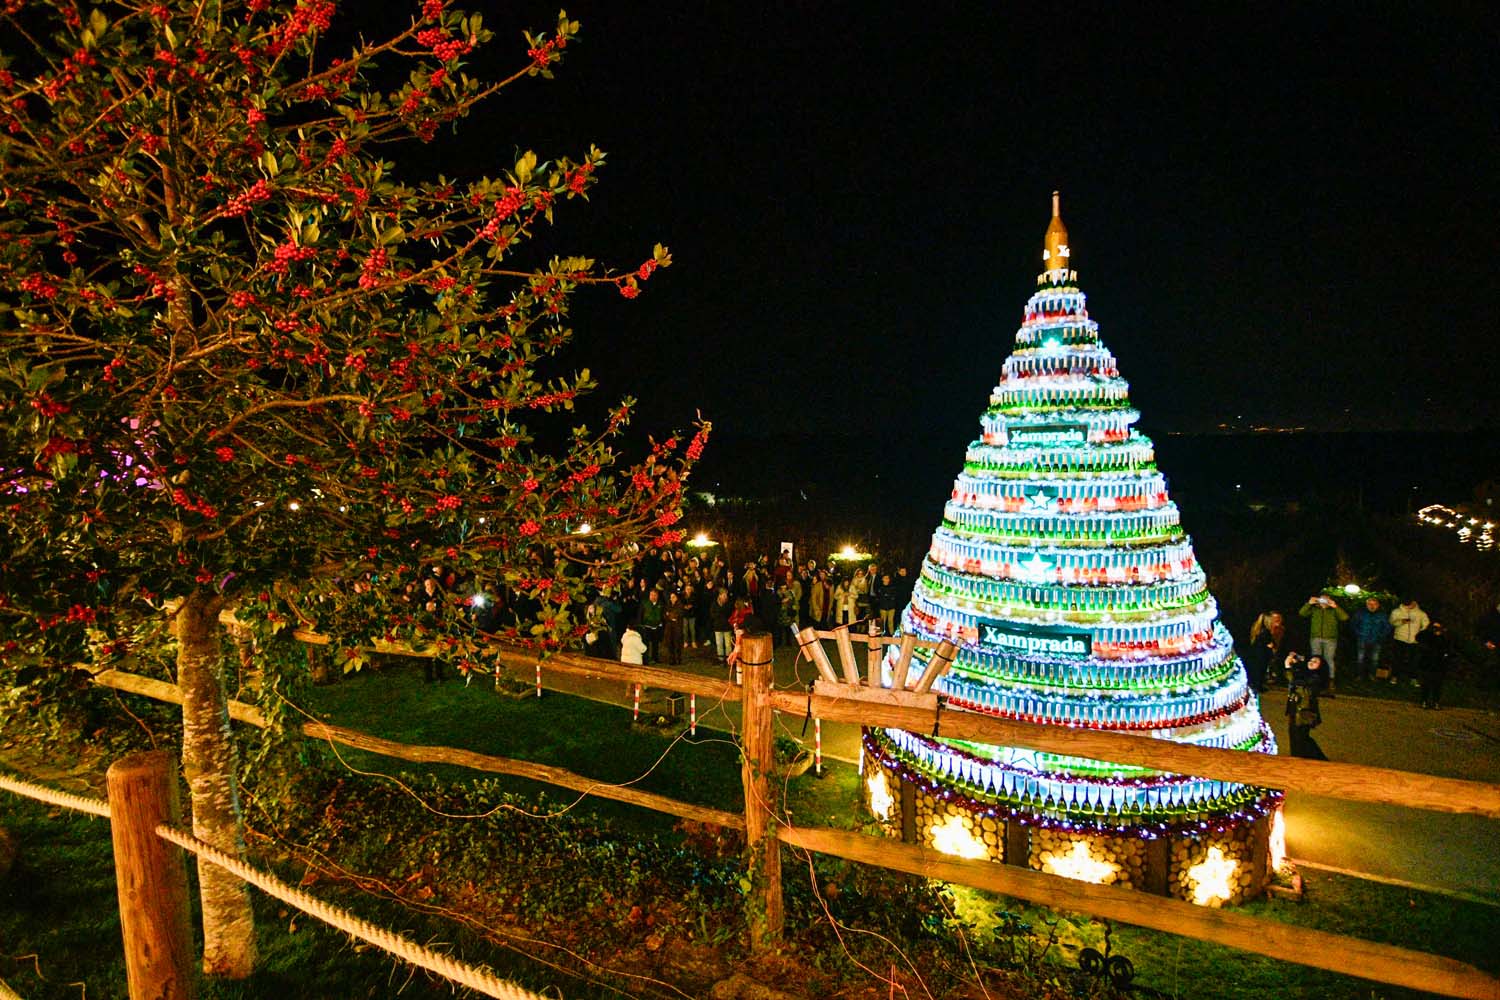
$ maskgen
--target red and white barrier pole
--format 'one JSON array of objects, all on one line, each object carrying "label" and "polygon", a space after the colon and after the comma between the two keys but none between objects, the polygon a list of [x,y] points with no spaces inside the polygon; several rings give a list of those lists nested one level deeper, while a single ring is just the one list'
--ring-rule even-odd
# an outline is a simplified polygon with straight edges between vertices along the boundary
[{"label": "red and white barrier pole", "polygon": [[696,694],[690,694],[689,702],[690,712],[690,735],[696,736]]},{"label": "red and white barrier pole", "polygon": [[540,660],[536,666],[536,696],[541,699],[542,696],[542,676]]},{"label": "red and white barrier pole", "polygon": [[815,775],[821,775],[822,761],[822,750],[821,719],[815,717],[813,721],[814,725],[814,765]]},{"label": "red and white barrier pole", "polygon": [[640,707],[641,685],[636,683],[633,688],[633,721],[638,721],[640,712]]}]

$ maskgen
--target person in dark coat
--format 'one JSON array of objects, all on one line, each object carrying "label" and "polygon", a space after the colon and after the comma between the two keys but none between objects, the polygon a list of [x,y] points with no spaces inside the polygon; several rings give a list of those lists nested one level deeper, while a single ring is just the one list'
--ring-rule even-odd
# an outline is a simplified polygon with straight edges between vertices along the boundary
[{"label": "person in dark coat", "polygon": [[674,591],[668,594],[667,601],[662,613],[663,621],[663,642],[666,649],[667,661],[669,665],[682,665],[685,636],[684,621],[686,613],[678,593]]},{"label": "person in dark coat", "polygon": [[1284,618],[1280,612],[1268,611],[1259,616],[1252,627],[1244,660],[1251,690],[1261,692],[1266,690],[1272,665],[1281,662],[1286,636]]},{"label": "person in dark coat", "polygon": [[1317,760],[1328,760],[1311,733],[1321,722],[1319,698],[1327,684],[1326,667],[1321,655],[1304,656],[1292,651],[1284,661],[1288,687],[1286,711],[1291,756]]},{"label": "person in dark coat", "polygon": [[613,594],[607,591],[597,596],[594,603],[599,610],[605,622],[610,634],[612,643],[617,646],[622,634],[621,621],[624,610],[619,602],[614,599]]},{"label": "person in dark coat", "polygon": [[888,573],[882,575],[878,586],[875,590],[875,605],[879,615],[884,633],[888,635],[895,635],[896,614],[900,604],[901,596]]},{"label": "person in dark coat", "polygon": [[[758,597],[754,599],[753,604],[757,617],[763,622],[776,622],[779,615],[780,600],[778,595],[773,588],[763,581],[761,585]],[[784,638],[779,635],[779,630],[772,628],[770,632],[773,642],[773,647],[784,644]]]},{"label": "person in dark coat", "polygon": [[1379,670],[1383,649],[1393,630],[1389,621],[1389,612],[1385,611],[1376,597],[1368,597],[1363,608],[1356,611],[1352,621],[1352,629],[1355,639],[1356,657],[1355,676],[1361,679],[1373,679]]},{"label": "person in dark coat", "polygon": [[1423,709],[1438,709],[1442,686],[1453,657],[1453,646],[1442,622],[1434,620],[1429,627],[1418,635],[1417,641],[1420,648],[1419,673],[1421,704]]},{"label": "person in dark coat", "polygon": [[637,625],[648,648],[648,662],[654,664],[660,661],[662,640],[664,628],[664,617],[665,607],[661,600],[660,592],[652,588],[640,606],[637,617]]}]

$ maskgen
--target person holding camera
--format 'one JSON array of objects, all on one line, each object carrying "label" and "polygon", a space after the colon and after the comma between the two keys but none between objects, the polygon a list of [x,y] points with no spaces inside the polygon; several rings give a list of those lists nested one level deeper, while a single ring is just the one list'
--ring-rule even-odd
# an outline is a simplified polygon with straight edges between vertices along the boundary
[{"label": "person holding camera", "polygon": [[1319,657],[1326,668],[1326,694],[1332,698],[1335,690],[1337,644],[1341,625],[1350,617],[1332,598],[1325,594],[1310,596],[1298,614],[1309,621],[1310,655]]},{"label": "person holding camera", "polygon": [[1329,680],[1326,674],[1324,658],[1316,653],[1305,657],[1293,651],[1287,655],[1284,663],[1288,686],[1286,710],[1291,756],[1317,760],[1328,759],[1310,732],[1322,723],[1318,700]]}]

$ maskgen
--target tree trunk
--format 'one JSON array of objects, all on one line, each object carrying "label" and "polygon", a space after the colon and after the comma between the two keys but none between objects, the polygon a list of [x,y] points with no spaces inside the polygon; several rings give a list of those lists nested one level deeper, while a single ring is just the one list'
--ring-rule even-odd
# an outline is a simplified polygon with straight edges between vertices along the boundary
[{"label": "tree trunk", "polygon": [[[245,846],[237,780],[235,754],[222,673],[221,630],[218,620],[222,600],[197,590],[183,601],[173,620],[178,643],[178,683],[183,699],[183,772],[189,784],[194,836],[228,853],[243,857]],[[247,885],[215,866],[201,862],[198,867],[204,929],[204,973],[239,980],[250,975],[257,959],[254,924]]]}]

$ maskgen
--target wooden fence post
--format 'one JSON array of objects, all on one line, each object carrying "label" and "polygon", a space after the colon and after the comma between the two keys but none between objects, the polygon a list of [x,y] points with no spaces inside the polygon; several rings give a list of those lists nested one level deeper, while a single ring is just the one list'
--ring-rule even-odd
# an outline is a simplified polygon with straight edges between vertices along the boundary
[{"label": "wooden fence post", "polygon": [[743,672],[743,694],[742,777],[745,800],[746,857],[750,884],[747,907],[751,951],[767,951],[781,940],[784,918],[779,844],[772,807],[771,775],[774,769],[773,718],[770,697],[773,675],[772,637],[768,634],[744,634],[741,640],[741,665]]},{"label": "wooden fence post", "polygon": [[111,764],[106,775],[120,914],[130,1000],[193,1000],[197,995],[197,969],[194,960],[186,868],[181,850],[158,837],[154,831],[157,824],[180,824],[180,795],[176,766],[167,750],[131,754]]}]

